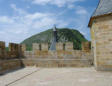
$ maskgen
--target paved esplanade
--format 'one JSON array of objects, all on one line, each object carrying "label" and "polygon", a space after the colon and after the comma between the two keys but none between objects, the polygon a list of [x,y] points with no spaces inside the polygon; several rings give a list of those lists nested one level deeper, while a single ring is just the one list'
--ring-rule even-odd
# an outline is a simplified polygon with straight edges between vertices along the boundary
[{"label": "paved esplanade", "polygon": [[50,68],[52,69],[48,68],[41,68],[31,67],[27,67],[29,68],[25,68],[18,71],[12,72],[2,76],[0,76],[0,86],[112,86],[112,72],[99,72],[94,70],[94,68]]}]

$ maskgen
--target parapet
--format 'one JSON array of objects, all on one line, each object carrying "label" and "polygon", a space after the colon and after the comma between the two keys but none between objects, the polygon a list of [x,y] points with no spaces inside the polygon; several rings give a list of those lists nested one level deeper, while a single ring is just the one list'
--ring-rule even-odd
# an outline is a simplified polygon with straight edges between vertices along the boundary
[{"label": "parapet", "polygon": [[22,52],[26,51],[26,45],[24,44],[22,44],[21,47]]},{"label": "parapet", "polygon": [[5,42],[0,41],[0,49],[5,50]]},{"label": "parapet", "polygon": [[6,50],[5,43],[5,42],[0,41],[0,59],[12,59],[19,58],[21,56],[22,52],[21,49],[22,51],[21,46],[21,45],[14,43],[9,43],[9,47],[8,48],[10,49]]},{"label": "parapet", "polygon": [[41,47],[39,43],[33,43],[33,51],[40,50],[41,50]]},{"label": "parapet", "polygon": [[48,51],[48,43],[41,43],[41,50],[44,51]]},{"label": "parapet", "polygon": [[86,51],[87,52],[91,50],[91,42],[82,42],[82,51]]},{"label": "parapet", "polygon": [[40,43],[42,44],[38,43],[33,43],[33,51],[39,51],[37,50],[42,51],[48,51],[48,43]]},{"label": "parapet", "polygon": [[63,43],[59,42],[61,43],[56,43],[56,50],[63,50],[64,48],[63,47]]},{"label": "parapet", "polygon": [[19,44],[11,43],[9,43],[9,51],[18,51],[19,49]]},{"label": "parapet", "polygon": [[0,59],[3,59],[5,56],[5,42],[0,41]]},{"label": "parapet", "polygon": [[[56,50],[58,51],[59,50],[72,51],[74,50],[73,45],[74,47],[73,42],[68,42],[64,43],[58,42],[60,43],[56,43]],[[49,50],[49,46],[48,43],[33,43],[33,47],[32,45],[33,51],[48,51]],[[90,51],[91,47],[90,49],[91,45],[90,47],[91,43],[89,42],[82,42],[82,51]],[[26,51],[26,46],[24,43],[22,46],[22,51]]]},{"label": "parapet", "polygon": [[73,50],[73,43],[71,42],[67,42],[65,45],[65,50],[68,51]]}]

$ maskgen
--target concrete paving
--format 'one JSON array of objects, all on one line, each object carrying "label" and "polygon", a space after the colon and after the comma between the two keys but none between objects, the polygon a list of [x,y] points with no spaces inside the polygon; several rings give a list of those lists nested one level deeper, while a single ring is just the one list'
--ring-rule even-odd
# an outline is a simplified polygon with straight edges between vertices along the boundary
[{"label": "concrete paving", "polygon": [[30,67],[26,67],[28,68],[21,69],[17,71],[8,73],[8,74],[1,76],[0,77],[0,86],[112,86],[112,72],[99,72],[94,70],[96,69],[92,68],[42,68]]}]

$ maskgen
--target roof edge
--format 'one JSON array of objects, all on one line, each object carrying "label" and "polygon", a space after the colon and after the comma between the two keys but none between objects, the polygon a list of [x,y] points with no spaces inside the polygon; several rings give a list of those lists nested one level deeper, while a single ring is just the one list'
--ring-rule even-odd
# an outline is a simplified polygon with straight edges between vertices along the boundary
[{"label": "roof edge", "polygon": [[109,13],[107,14],[96,16],[91,17],[89,22],[88,27],[91,27],[93,20],[97,18],[105,17],[111,15],[112,15],[112,13]]}]

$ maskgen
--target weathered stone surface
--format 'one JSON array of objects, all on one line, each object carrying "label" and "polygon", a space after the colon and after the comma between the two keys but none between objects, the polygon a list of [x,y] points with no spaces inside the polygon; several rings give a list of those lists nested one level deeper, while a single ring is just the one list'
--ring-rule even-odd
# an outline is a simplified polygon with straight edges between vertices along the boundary
[{"label": "weathered stone surface", "polygon": [[65,45],[65,49],[66,51],[70,51],[73,50],[73,43],[71,42],[67,42]]},{"label": "weathered stone surface", "polygon": [[89,42],[82,42],[82,51],[86,52],[90,52],[91,48],[91,43]]},{"label": "weathered stone surface", "polygon": [[6,52],[5,51],[5,42],[0,41],[0,59],[5,59]]},{"label": "weathered stone surface", "polygon": [[58,51],[59,50],[63,50],[63,43],[56,43],[56,50]]},{"label": "weathered stone surface", "polygon": [[94,20],[95,21],[92,25],[91,29],[92,45],[92,49],[94,53],[94,63],[97,70],[112,70],[112,39],[111,41],[112,37],[112,16],[110,15],[111,16],[100,17]]},{"label": "weathered stone surface", "polygon": [[40,49],[40,44],[38,43],[33,43],[33,51],[41,50]]},{"label": "weathered stone surface", "polygon": [[[41,50],[39,47],[40,45],[36,44],[33,45],[33,51],[26,51],[26,46],[24,45],[19,45],[14,43],[10,43],[9,46],[9,51],[5,52],[6,55],[5,60],[1,60],[0,62],[0,66],[3,68],[0,70],[0,72],[4,72],[10,70],[12,70],[16,68],[21,67],[21,64],[27,66],[32,66],[36,65],[38,67],[50,67],[48,68],[53,67],[86,67],[91,66],[93,61],[92,56],[90,52],[84,52],[81,50],[73,50],[73,46],[72,43],[68,43],[66,49],[65,51],[63,48],[63,43],[58,43],[57,46],[58,47],[56,51],[49,51],[48,48],[48,44],[42,43],[41,46]],[[4,44],[2,42],[2,49],[0,46],[0,51],[3,51],[5,48],[5,46],[3,47]],[[22,60],[21,55],[22,54],[23,54],[25,58],[26,59]],[[3,56],[2,54],[4,54],[0,52],[0,55]],[[110,61],[109,64],[111,63]]]},{"label": "weathered stone surface", "polygon": [[24,65],[21,60],[1,60],[0,63],[0,74],[4,72],[10,71],[15,69],[23,67]]},{"label": "weathered stone surface", "polygon": [[33,60],[23,60],[24,65],[27,66],[32,66],[37,65],[37,67],[50,67],[48,68],[53,67],[88,67],[92,66],[92,62],[91,64],[92,61],[84,59],[80,60],[76,59],[72,60],[63,60],[65,59],[61,60],[57,59],[53,60],[54,59],[48,60],[50,59],[46,60],[35,60],[31,59]]},{"label": "weathered stone surface", "polygon": [[26,51],[26,45],[24,44],[21,45],[22,51],[22,52]]},{"label": "weathered stone surface", "polygon": [[41,43],[41,50],[44,51],[48,51],[48,43]]}]

